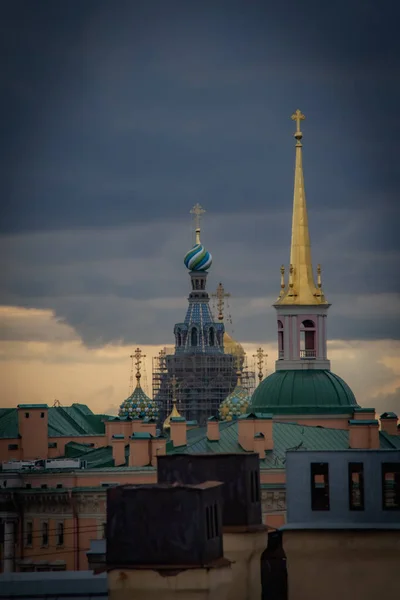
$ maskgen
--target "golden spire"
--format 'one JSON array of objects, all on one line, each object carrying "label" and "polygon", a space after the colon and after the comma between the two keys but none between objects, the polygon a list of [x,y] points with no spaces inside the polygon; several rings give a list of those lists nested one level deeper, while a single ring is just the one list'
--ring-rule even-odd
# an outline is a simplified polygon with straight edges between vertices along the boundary
[{"label": "golden spire", "polygon": [[219,321],[223,321],[224,317],[224,299],[230,297],[230,294],[225,292],[225,290],[221,282],[217,285],[217,289],[215,293],[211,294],[211,296],[217,299],[217,301],[218,319]]},{"label": "golden spire", "polygon": [[269,356],[265,353],[261,347],[257,349],[256,354],[253,355],[253,358],[257,359],[256,363],[258,368],[258,376],[259,382],[260,384],[263,378],[263,374],[264,358],[266,358]]},{"label": "golden spire", "polygon": [[181,417],[176,405],[177,403],[176,393],[177,385],[177,381],[175,375],[171,378],[172,396],[172,408],[171,412],[165,420],[163,425],[163,429],[166,430],[170,429],[170,424],[171,418]]},{"label": "golden spire", "polygon": [[302,134],[299,123],[306,118],[298,108],[291,118],[296,122],[296,131],[294,135],[296,142],[296,151],[293,207],[292,230],[289,275],[289,286],[282,288],[283,278],[281,276],[281,292],[277,302],[278,305],[286,304],[293,305],[311,305],[328,304],[320,286],[315,286],[311,256],[311,251],[306,202],[302,161]]},{"label": "golden spire", "polygon": [[194,215],[195,225],[195,242],[196,244],[200,244],[200,230],[201,232],[200,225],[200,221],[202,214],[206,213],[205,208],[204,210],[198,202],[191,210],[190,213]]}]

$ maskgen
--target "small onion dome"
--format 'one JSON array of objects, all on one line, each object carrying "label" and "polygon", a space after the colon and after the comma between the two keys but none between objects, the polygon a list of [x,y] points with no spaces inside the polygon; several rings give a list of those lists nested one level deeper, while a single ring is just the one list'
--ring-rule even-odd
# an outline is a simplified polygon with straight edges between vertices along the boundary
[{"label": "small onion dome", "polygon": [[145,417],[152,418],[158,418],[159,411],[156,402],[152,400],[148,397],[140,386],[140,384],[138,384],[134,391],[120,406],[118,417],[145,418]]},{"label": "small onion dome", "polygon": [[206,250],[202,244],[198,243],[185,255],[184,259],[184,263],[187,268],[192,271],[204,271],[211,267],[212,261],[212,257],[210,253]]},{"label": "small onion dome", "polygon": [[246,389],[241,385],[240,376],[239,377],[238,383],[235,388],[219,406],[219,415],[221,420],[231,421],[248,412],[248,407],[250,403],[250,397]]},{"label": "small onion dome", "polygon": [[171,418],[180,418],[181,416],[178,410],[177,411],[176,403],[177,402],[173,401],[173,407],[171,412],[165,420],[163,426],[163,430],[166,431],[170,429],[170,424]]}]

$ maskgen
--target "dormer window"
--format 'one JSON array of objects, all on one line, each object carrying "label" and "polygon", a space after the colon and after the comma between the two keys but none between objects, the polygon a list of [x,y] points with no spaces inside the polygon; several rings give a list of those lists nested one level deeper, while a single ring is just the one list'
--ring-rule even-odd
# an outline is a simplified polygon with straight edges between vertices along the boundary
[{"label": "dormer window", "polygon": [[215,346],[215,334],[214,329],[212,326],[209,330],[209,346]]}]

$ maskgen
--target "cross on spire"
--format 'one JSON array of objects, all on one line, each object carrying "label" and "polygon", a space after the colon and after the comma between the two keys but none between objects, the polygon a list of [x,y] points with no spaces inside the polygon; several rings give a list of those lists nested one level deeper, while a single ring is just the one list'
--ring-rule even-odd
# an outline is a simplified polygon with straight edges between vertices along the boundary
[{"label": "cross on spire", "polygon": [[224,299],[230,297],[230,294],[225,292],[225,290],[221,282],[220,284],[219,282],[216,292],[212,294],[212,297],[216,298],[217,300],[218,320],[222,321],[224,316],[223,314],[224,306]]},{"label": "cross on spire", "polygon": [[191,210],[190,213],[194,215],[195,226],[196,240],[196,244],[200,244],[200,226],[201,216],[206,212],[198,202]]},{"label": "cross on spire", "polygon": [[176,403],[177,399],[177,395],[176,393],[178,385],[178,383],[175,374],[174,374],[171,379],[172,395],[172,402],[175,403]]},{"label": "cross on spire", "polygon": [[136,373],[136,377],[138,381],[139,382],[141,375],[141,369],[140,369],[143,357],[144,358],[146,358],[146,355],[142,354],[142,350],[138,347],[134,352],[134,354],[130,356],[135,359]]},{"label": "cross on spire", "polygon": [[256,363],[259,371],[258,374],[260,384],[263,378],[263,374],[264,358],[267,358],[268,356],[261,347],[259,347],[256,352],[257,353],[253,355],[253,358],[257,359]]},{"label": "cross on spire", "polygon": [[305,116],[298,108],[293,115],[292,113],[291,119],[295,121],[296,121],[296,133],[301,133],[300,128],[300,122],[301,120],[305,120]]}]

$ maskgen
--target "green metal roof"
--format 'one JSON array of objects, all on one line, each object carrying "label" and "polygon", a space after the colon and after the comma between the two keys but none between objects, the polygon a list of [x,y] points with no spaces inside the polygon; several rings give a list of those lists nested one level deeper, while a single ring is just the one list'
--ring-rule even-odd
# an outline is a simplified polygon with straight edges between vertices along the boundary
[{"label": "green metal roof", "polygon": [[396,413],[392,412],[385,412],[380,415],[381,420],[382,419],[398,419],[398,415]]},{"label": "green metal roof", "polygon": [[253,394],[249,410],[253,412],[263,412],[277,414],[352,414],[357,403],[353,393],[347,384],[338,376],[327,370],[285,370],[277,371],[262,381]]},{"label": "green metal roof", "polygon": [[380,445],[382,449],[399,449],[400,451],[400,435],[391,435],[385,432],[381,431],[380,432]]},{"label": "green metal roof", "polygon": [[[74,404],[68,407],[57,406],[48,408],[48,437],[71,436],[95,436],[105,434],[105,426],[104,421],[113,418],[107,415],[95,414],[86,406],[81,404]],[[18,408],[10,408],[8,409],[0,409],[0,438],[8,438],[14,439],[18,437]],[[18,405],[22,408],[42,408],[48,405],[41,405]]]},{"label": "green metal roof", "polygon": [[69,442],[65,447],[65,458],[78,458],[87,461],[87,468],[91,469],[94,468],[114,467],[114,462],[112,454],[112,449],[110,446],[106,446],[98,448],[92,448],[82,444],[78,444],[75,442]]},{"label": "green metal roof", "polygon": [[[274,422],[273,427],[273,433],[274,449],[266,453],[266,458],[260,461],[261,469],[285,469],[285,451],[294,449],[313,450],[344,450],[349,448],[347,430],[329,429],[321,427],[299,425],[292,423],[284,423]],[[206,428],[196,429],[197,435],[187,439],[186,447],[175,448],[169,443],[167,447],[167,453],[237,453],[245,452],[238,442],[238,423],[234,421],[225,424],[223,421],[220,425],[220,441],[208,441]]]},{"label": "green metal roof", "polygon": [[374,419],[375,420],[367,420],[355,419],[351,419],[348,421],[350,425],[354,426],[360,426],[375,425],[379,425],[379,421]]},{"label": "green metal roof", "polygon": [[17,409],[14,408],[10,409],[4,408],[6,409],[0,409],[0,438],[6,438],[13,439],[18,438],[19,434],[18,429],[18,418]]},{"label": "green metal roof", "polygon": [[48,409],[48,405],[46,404],[18,404],[17,406],[18,408],[31,409]]}]

